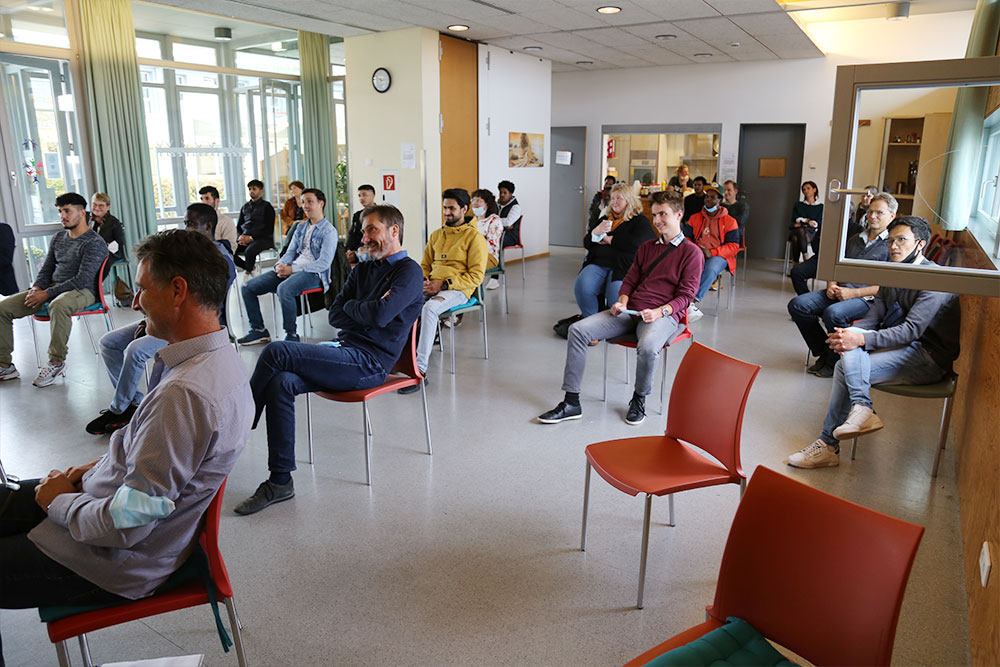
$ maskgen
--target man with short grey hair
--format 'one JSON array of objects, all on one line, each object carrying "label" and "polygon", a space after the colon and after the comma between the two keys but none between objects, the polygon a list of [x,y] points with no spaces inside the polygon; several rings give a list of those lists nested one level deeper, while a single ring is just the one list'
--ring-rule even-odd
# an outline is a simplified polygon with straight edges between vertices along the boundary
[{"label": "man with short grey hair", "polygon": [[[865,316],[879,290],[878,286],[828,281],[826,289],[806,293],[793,298],[788,305],[788,310],[811,352],[818,360],[806,371],[820,377],[833,377],[838,355],[827,346],[827,336],[837,328],[850,327],[851,323]],[[886,243],[888,225],[895,219],[899,204],[890,193],[880,193],[870,200],[867,211],[867,227],[859,233],[849,237],[845,245],[845,256],[850,259],[877,261],[888,261],[889,252]],[[819,325],[818,317],[822,319],[825,329]]]}]

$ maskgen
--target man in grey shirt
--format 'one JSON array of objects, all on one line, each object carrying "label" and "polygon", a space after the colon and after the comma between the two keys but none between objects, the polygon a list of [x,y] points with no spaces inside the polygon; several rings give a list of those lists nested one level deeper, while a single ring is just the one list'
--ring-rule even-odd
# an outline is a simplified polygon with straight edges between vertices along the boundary
[{"label": "man in grey shirt", "polygon": [[63,471],[53,470],[44,479],[21,483],[20,491],[0,490],[0,608],[27,608],[52,605],[92,605],[148,597],[184,562],[196,544],[202,516],[248,440],[254,407],[245,367],[218,322],[217,310],[225,298],[228,269],[216,246],[202,233],[173,229],[147,238],[137,248],[137,307],[146,315],[147,333],[169,343],[157,353],[148,392],[128,426],[112,434],[107,453],[97,461]]},{"label": "man in grey shirt", "polygon": [[58,376],[65,374],[65,361],[73,314],[96,303],[100,283],[99,270],[108,253],[107,244],[98,233],[88,228],[86,210],[87,200],[77,193],[64,193],[55,200],[64,230],[57,233],[51,241],[48,253],[33,285],[29,290],[7,297],[0,302],[0,381],[18,378],[20,374],[12,363],[13,339],[13,320],[35,314],[47,304],[51,325],[48,364],[41,369],[32,383],[38,387],[50,386]]}]

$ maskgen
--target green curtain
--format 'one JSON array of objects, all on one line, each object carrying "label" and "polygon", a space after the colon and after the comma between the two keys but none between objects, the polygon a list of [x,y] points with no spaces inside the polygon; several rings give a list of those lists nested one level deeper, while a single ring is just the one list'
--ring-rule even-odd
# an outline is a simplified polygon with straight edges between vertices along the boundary
[{"label": "green curtain", "polygon": [[133,8],[131,0],[80,0],[84,69],[87,82],[96,188],[108,193],[112,200],[112,213],[123,222],[129,254],[137,242],[147,235],[157,232],[153,187],[140,80],[134,38]]},{"label": "green curtain", "polygon": [[[988,98],[989,86],[961,87],[956,94],[956,100],[950,126],[949,139],[942,170],[940,192],[937,203],[938,217],[933,221],[941,225],[943,229],[953,231],[964,230],[967,226],[978,191],[975,181],[979,162],[984,119]],[[990,56],[996,54],[1000,33],[1000,0],[979,0],[967,48],[966,58]]]},{"label": "green curtain", "polygon": [[329,82],[330,62],[328,36],[300,30],[298,36],[302,97],[304,172],[306,186],[319,188],[327,195],[327,217],[336,227],[337,223],[336,207],[335,150],[334,122],[331,108],[332,104]]}]

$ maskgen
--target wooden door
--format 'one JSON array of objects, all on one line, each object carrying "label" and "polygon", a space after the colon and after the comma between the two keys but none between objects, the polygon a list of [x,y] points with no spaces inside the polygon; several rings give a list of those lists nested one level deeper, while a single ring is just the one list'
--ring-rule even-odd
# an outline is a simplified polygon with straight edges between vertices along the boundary
[{"label": "wooden door", "polygon": [[[478,81],[477,44],[445,35],[440,35],[440,86],[441,130],[441,188],[465,188],[471,194],[478,186]],[[430,192],[429,197],[440,196]],[[431,230],[436,228],[432,220]]]}]

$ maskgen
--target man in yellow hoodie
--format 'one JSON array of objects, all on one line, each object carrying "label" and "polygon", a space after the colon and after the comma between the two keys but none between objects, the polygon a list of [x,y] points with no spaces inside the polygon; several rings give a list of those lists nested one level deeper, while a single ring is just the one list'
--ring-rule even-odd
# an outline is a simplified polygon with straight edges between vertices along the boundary
[{"label": "man in yellow hoodie", "polygon": [[488,247],[485,239],[474,226],[467,223],[465,217],[470,205],[470,195],[464,188],[446,189],[442,194],[444,226],[433,232],[425,249],[421,265],[424,277],[423,291],[426,301],[423,307],[417,351],[417,363],[422,373],[426,373],[429,357],[433,348],[437,324],[440,314],[458,305],[464,304],[484,279],[488,255]]}]

